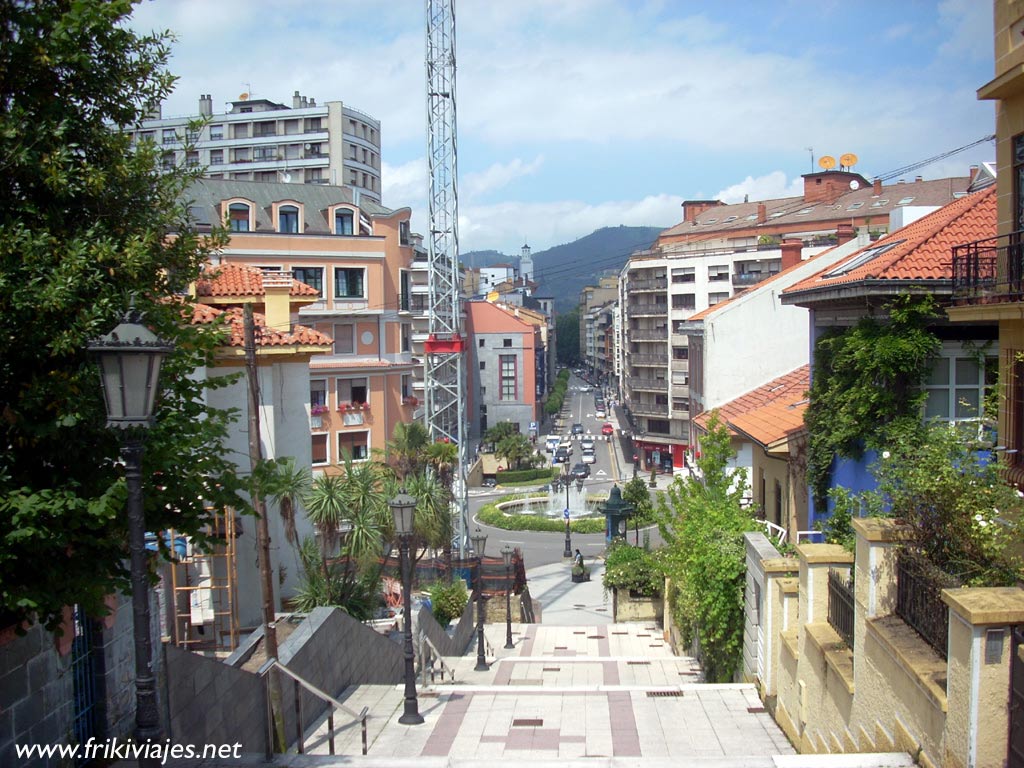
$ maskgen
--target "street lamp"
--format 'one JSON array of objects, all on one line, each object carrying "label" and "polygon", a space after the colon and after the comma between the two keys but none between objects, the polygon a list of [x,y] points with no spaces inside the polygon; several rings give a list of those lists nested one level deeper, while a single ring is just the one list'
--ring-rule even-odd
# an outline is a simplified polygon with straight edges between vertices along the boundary
[{"label": "street lamp", "polygon": [[572,558],[573,554],[571,545],[570,522],[570,506],[569,495],[572,482],[568,470],[568,464],[565,465],[566,471],[562,477],[562,484],[565,486],[566,496],[565,508],[563,513],[565,525],[565,542],[563,558]]},{"label": "street lamp", "polygon": [[510,593],[512,585],[511,578],[511,568],[513,555],[513,551],[510,545],[506,543],[501,552],[505,566],[506,572],[506,640],[505,649],[514,649],[514,644],[512,638],[511,615]]},{"label": "street lamp", "polygon": [[400,564],[402,572],[404,607],[404,657],[405,662],[404,677],[405,686],[403,715],[398,719],[401,724],[422,724],[425,720],[418,711],[418,704],[415,679],[412,632],[411,598],[412,580],[412,571],[408,540],[412,537],[416,499],[405,492],[404,488],[388,502],[393,516],[395,531],[400,543]]},{"label": "street lamp", "polygon": [[482,561],[487,537],[478,526],[471,538],[473,549],[478,559],[477,594],[477,662],[474,671],[485,671],[489,668],[486,662],[483,628],[483,607],[482,603],[483,593],[483,582]]},{"label": "street lamp", "polygon": [[[151,426],[162,360],[174,349],[172,344],[159,338],[141,323],[142,315],[131,306],[122,320],[110,333],[90,342],[87,349],[96,356],[99,366],[107,416],[107,427],[123,430],[120,452],[125,464],[133,619],[133,636],[135,656],[136,718],[136,738],[139,743],[159,742],[161,738],[153,672],[150,630],[149,591],[141,474],[144,431]],[[140,765],[154,764],[148,759],[140,760]]]}]

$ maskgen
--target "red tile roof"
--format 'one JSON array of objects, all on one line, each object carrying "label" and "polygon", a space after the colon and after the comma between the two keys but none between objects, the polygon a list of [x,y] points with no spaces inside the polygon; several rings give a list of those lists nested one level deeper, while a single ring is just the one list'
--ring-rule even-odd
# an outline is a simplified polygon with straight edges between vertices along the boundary
[{"label": "red tile roof", "polygon": [[[200,297],[243,297],[264,296],[263,270],[239,264],[223,264],[215,267],[208,267],[205,273],[209,276],[196,281],[196,294]],[[290,295],[318,299],[320,295],[316,289],[293,279],[291,284]]]},{"label": "red tile roof", "polygon": [[[718,408],[719,416],[734,433],[741,432],[766,446],[785,437],[794,431],[802,428],[807,394],[810,387],[810,365],[805,365],[733,400]],[[704,412],[695,417],[694,422],[702,429],[706,430],[712,412]]]},{"label": "red tile roof", "polygon": [[[869,280],[894,280],[907,281],[952,280],[951,253],[953,246],[993,237],[997,234],[996,187],[993,185],[954,201],[912,223],[857,251],[846,259],[783,291],[784,297],[808,291],[826,290],[834,286],[847,286]],[[843,266],[888,245],[892,247],[843,273]]]},{"label": "red tile roof", "polygon": [[[290,332],[283,332],[266,326],[264,314],[254,313],[257,346],[264,347],[305,346],[331,346],[334,342],[329,336],[308,327],[295,324]],[[211,323],[224,314],[230,327],[230,335],[227,341],[227,346],[236,347],[244,347],[243,312],[241,308],[232,308],[224,311],[202,304],[195,304],[193,310],[191,323],[195,325]]]}]

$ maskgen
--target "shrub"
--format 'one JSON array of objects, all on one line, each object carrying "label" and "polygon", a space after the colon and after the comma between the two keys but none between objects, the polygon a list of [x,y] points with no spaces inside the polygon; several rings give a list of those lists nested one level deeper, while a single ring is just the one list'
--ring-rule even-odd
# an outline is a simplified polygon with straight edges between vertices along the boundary
[{"label": "shrub", "polygon": [[431,609],[434,616],[442,627],[447,627],[451,621],[460,618],[468,601],[468,595],[465,584],[461,579],[456,579],[450,584],[442,582],[435,582],[428,587],[431,601]]},{"label": "shrub", "polygon": [[508,483],[525,482],[541,480],[549,482],[558,475],[558,469],[550,467],[537,468],[522,470],[505,470],[498,473],[498,482],[504,484]]},{"label": "shrub", "polygon": [[664,584],[664,574],[659,561],[659,555],[629,544],[621,540],[616,540],[609,548],[606,555],[603,583],[606,589],[628,590],[641,596],[661,596]]}]

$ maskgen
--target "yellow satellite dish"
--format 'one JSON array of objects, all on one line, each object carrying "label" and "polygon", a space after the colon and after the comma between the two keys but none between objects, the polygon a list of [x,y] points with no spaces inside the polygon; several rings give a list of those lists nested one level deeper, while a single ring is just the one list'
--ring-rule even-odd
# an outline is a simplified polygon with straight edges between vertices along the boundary
[{"label": "yellow satellite dish", "polygon": [[244,101],[249,99],[249,93],[245,92],[243,92],[238,96],[239,101]]},{"label": "yellow satellite dish", "polygon": [[830,170],[836,167],[836,160],[831,156],[825,155],[819,159],[818,163],[821,168],[825,170]]},{"label": "yellow satellite dish", "polygon": [[500,298],[500,294],[496,291],[490,291],[486,297],[486,301],[491,303],[496,302]]},{"label": "yellow satellite dish", "polygon": [[841,166],[848,168],[853,166],[858,162],[858,158],[855,154],[851,153],[845,153],[840,157],[839,161]]}]

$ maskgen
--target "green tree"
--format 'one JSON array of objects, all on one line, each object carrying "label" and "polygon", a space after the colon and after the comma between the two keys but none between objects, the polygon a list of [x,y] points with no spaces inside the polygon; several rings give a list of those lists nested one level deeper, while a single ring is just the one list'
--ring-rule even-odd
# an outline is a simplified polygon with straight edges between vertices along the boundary
[{"label": "green tree", "polygon": [[743,533],[755,529],[755,524],[748,512],[742,508],[741,501],[746,485],[745,470],[727,471],[733,454],[728,430],[714,411],[706,434],[701,441],[701,458],[697,460],[703,479],[676,477],[665,494],[659,495],[655,513],[667,546],[662,564],[677,589],[671,597],[671,608],[675,621],[687,637],[699,639],[705,676],[709,682],[730,682],[739,668],[742,653],[743,593],[745,578],[745,552]]},{"label": "green tree", "polygon": [[131,293],[151,328],[177,345],[164,370],[156,424],[147,434],[143,471],[147,527],[153,531],[171,527],[202,540],[208,504],[246,509],[235,467],[223,448],[233,415],[204,405],[206,382],[190,374],[210,363],[222,328],[190,324],[188,301],[178,298],[223,239],[220,233],[200,240],[181,200],[191,175],[182,170],[156,173],[157,149],[149,142],[133,148],[125,129],[136,126],[150,107],[169,95],[174,78],[166,71],[169,34],[138,35],[124,24],[133,7],[127,0],[4,2],[0,23],[0,316],[0,562],[0,616],[4,623],[35,618],[55,627],[64,605],[79,603],[95,615],[104,612],[103,595],[127,587],[125,491],[116,436],[106,429],[97,371],[86,350],[87,341],[109,331],[119,321]]},{"label": "green tree", "polygon": [[293,546],[300,546],[296,531],[295,510],[296,502],[301,501],[309,492],[312,480],[311,473],[308,467],[297,467],[293,457],[283,457],[278,459],[265,461],[265,467],[253,473],[262,475],[260,488],[267,498],[277,504],[284,525],[285,539]]},{"label": "green tree", "polygon": [[580,357],[580,336],[579,329],[580,309],[578,305],[571,312],[556,316],[556,356],[559,364],[569,366],[578,364]]},{"label": "green tree", "polygon": [[484,436],[484,441],[496,446],[506,437],[520,434],[516,425],[509,421],[504,421],[496,424],[488,429]]},{"label": "green tree", "polygon": [[392,439],[387,445],[390,459],[397,475],[401,479],[413,472],[420,471],[424,465],[426,448],[430,443],[430,437],[426,427],[420,422],[399,422],[395,424]]},{"label": "green tree", "polygon": [[501,439],[495,448],[495,456],[506,461],[509,469],[518,469],[533,456],[533,448],[528,437],[519,433],[513,433]]}]

